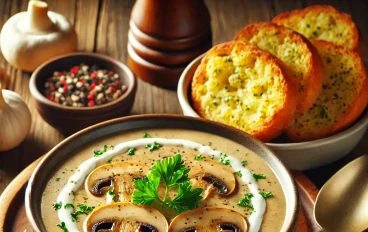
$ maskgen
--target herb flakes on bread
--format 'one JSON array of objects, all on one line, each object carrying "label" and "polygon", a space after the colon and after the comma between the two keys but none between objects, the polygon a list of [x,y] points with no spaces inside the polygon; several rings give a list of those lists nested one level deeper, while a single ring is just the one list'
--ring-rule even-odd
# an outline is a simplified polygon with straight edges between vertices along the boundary
[{"label": "herb flakes on bread", "polygon": [[290,76],[284,68],[282,63],[269,53],[261,50],[254,45],[248,44],[238,41],[234,41],[217,45],[207,52],[201,63],[195,72],[192,83],[192,98],[194,107],[201,117],[224,123],[242,130],[254,136],[263,141],[268,141],[280,134],[285,127],[289,125],[293,118],[296,107],[296,90]]},{"label": "herb flakes on bread", "polygon": [[357,26],[353,21],[350,15],[339,11],[333,7],[328,5],[313,5],[315,6],[310,6],[304,9],[298,9],[291,12],[283,13],[273,18],[272,22],[289,28],[300,33],[309,39],[313,40],[315,39],[328,41],[340,45],[344,46],[361,54],[363,53],[359,38],[359,34]]},{"label": "herb flakes on bread", "polygon": [[340,46],[324,41],[315,40],[313,43],[317,49],[324,63],[324,79],[321,93],[312,107],[302,115],[295,117],[293,124],[286,129],[286,134],[292,141],[304,141],[313,140],[329,136],[344,129],[353,123],[362,113],[367,105],[368,99],[368,81],[364,65],[360,56],[356,53],[344,47]]},{"label": "herb flakes on bread", "polygon": [[257,45],[261,49],[271,53],[282,61],[290,72],[293,81],[298,91],[298,102],[295,114],[300,115],[311,107],[318,96],[322,87],[323,73],[323,68],[322,61],[317,51],[311,43],[301,35],[287,28],[271,23],[254,23],[243,28],[234,39]]}]

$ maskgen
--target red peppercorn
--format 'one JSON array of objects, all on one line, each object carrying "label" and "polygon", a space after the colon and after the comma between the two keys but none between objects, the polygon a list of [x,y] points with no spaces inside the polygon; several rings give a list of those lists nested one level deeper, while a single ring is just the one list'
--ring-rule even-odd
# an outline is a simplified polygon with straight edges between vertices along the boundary
[{"label": "red peppercorn", "polygon": [[97,72],[92,72],[90,75],[91,78],[94,79],[97,77]]},{"label": "red peppercorn", "polygon": [[67,84],[66,80],[64,80],[60,82],[64,85],[68,85]]},{"label": "red peppercorn", "polygon": [[119,86],[120,82],[119,80],[115,80],[114,84],[117,86]]},{"label": "red peppercorn", "polygon": [[108,73],[109,76],[113,76],[114,74],[114,72],[110,71]]},{"label": "red peppercorn", "polygon": [[91,99],[88,103],[89,108],[90,107],[95,105],[95,102],[92,100]]},{"label": "red peppercorn", "polygon": [[98,80],[98,83],[99,85],[102,84],[102,80]]},{"label": "red peppercorn", "polygon": [[76,66],[72,68],[70,72],[74,74],[77,74],[79,70],[78,66]]},{"label": "red peppercorn", "polygon": [[50,91],[55,91],[55,87],[53,86],[51,86],[50,89]]},{"label": "red peppercorn", "polygon": [[79,82],[84,83],[84,79],[80,78],[79,81]]},{"label": "red peppercorn", "polygon": [[56,73],[59,75],[57,76],[62,76],[64,74],[61,72]]},{"label": "red peppercorn", "polygon": [[65,85],[63,88],[64,92],[67,92],[68,90],[68,85]]},{"label": "red peppercorn", "polygon": [[95,96],[93,95],[95,94],[89,94],[88,97],[89,100],[93,100]]},{"label": "red peppercorn", "polygon": [[111,92],[114,93],[115,93],[117,89],[115,87],[111,86]]},{"label": "red peppercorn", "polygon": [[96,86],[95,82],[94,84],[93,82],[90,86],[89,90],[92,91]]}]

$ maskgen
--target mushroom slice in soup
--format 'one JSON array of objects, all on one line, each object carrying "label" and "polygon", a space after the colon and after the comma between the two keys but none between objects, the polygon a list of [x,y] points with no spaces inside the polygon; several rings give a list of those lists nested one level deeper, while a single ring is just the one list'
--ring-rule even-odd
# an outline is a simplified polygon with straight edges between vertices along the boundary
[{"label": "mushroom slice in soup", "polygon": [[192,182],[193,188],[202,188],[203,190],[202,196],[204,200],[209,196],[212,191],[216,190],[218,194],[223,195],[229,195],[234,191],[236,186],[236,182],[234,174],[231,168],[228,167],[216,162],[202,160],[204,161],[199,161],[193,162],[191,169],[188,175]]},{"label": "mushroom slice in soup", "polygon": [[100,207],[96,209],[88,216],[84,222],[83,228],[84,232],[118,232],[122,231],[127,232],[137,232],[141,231],[148,232],[166,232],[168,228],[168,224],[166,219],[159,211],[152,207],[140,205],[136,205],[132,203],[116,203],[110,204]]},{"label": "mushroom slice in soup", "polygon": [[215,207],[206,207],[202,208],[198,208],[193,210],[187,211],[175,217],[172,221],[167,232],[216,232],[220,231],[237,232],[246,232],[248,228],[246,219],[242,215],[235,211],[227,208]]},{"label": "mushroom slice in soup", "polygon": [[92,171],[87,178],[85,182],[85,189],[90,193],[95,196],[100,197],[104,196],[108,191],[114,201],[125,202],[129,202],[134,191],[134,180],[145,177],[149,171],[149,166],[143,164],[132,162],[114,162],[116,163],[106,164],[101,166]]}]

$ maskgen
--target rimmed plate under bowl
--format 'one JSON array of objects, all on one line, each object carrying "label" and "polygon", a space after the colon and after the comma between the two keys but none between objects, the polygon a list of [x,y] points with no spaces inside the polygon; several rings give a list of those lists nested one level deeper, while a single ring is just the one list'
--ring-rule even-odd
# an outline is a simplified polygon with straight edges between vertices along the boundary
[{"label": "rimmed plate under bowl", "polygon": [[273,153],[270,149],[261,142],[247,134],[234,128],[221,124],[202,119],[177,115],[142,115],[116,119],[101,123],[83,130],[71,136],[60,143],[45,155],[33,173],[28,185],[26,193],[26,210],[28,218],[35,231],[45,231],[41,213],[41,198],[46,185],[54,172],[56,167],[67,160],[71,158],[75,150],[93,141],[98,141],[114,134],[140,129],[149,131],[151,129],[184,129],[194,131],[210,133],[233,141],[249,149],[258,155],[265,161],[275,174],[282,187],[286,201],[286,213],[282,229],[282,231],[294,231],[298,218],[300,205],[299,204],[298,193],[294,182],[289,172],[278,158]]},{"label": "rimmed plate under bowl", "polygon": [[[329,164],[343,157],[353,150],[355,147],[363,137],[368,127],[368,112],[367,109],[356,123],[347,129],[334,135],[321,139],[305,142],[288,143],[282,142],[278,143],[272,142],[265,144],[276,153],[289,169],[298,170],[305,170],[315,168]],[[179,80],[177,92],[180,105],[185,116],[200,117],[193,108],[191,104],[191,82],[195,71],[199,65],[204,55],[201,55],[189,64],[182,74]]]},{"label": "rimmed plate under bowl", "polygon": [[[31,77],[29,85],[31,94],[35,100],[37,109],[42,118],[49,124],[62,132],[66,134],[70,134],[87,127],[103,121],[128,115],[133,105],[137,88],[136,79],[130,69],[125,65],[119,61],[105,55],[93,53],[72,53],[51,59],[43,64],[34,71]],[[59,71],[68,70],[74,66],[78,66],[82,63],[88,65],[96,65],[100,68],[104,68],[119,74],[121,82],[127,86],[127,90],[117,99],[111,102],[102,105],[90,107],[78,107],[64,106],[47,99],[42,93],[47,78],[51,77],[54,71]]]}]

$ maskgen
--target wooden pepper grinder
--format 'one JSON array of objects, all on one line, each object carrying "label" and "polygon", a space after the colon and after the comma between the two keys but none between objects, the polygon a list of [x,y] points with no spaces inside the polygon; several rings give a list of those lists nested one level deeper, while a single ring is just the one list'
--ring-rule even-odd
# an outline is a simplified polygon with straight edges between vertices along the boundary
[{"label": "wooden pepper grinder", "polygon": [[130,22],[130,29],[128,33],[128,64],[135,74],[143,80],[155,85],[166,88],[176,88],[180,75],[188,64],[195,58],[209,49],[212,45],[212,35],[210,25],[210,15],[203,0],[137,0],[132,10]]}]

